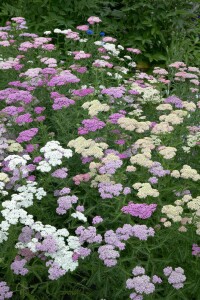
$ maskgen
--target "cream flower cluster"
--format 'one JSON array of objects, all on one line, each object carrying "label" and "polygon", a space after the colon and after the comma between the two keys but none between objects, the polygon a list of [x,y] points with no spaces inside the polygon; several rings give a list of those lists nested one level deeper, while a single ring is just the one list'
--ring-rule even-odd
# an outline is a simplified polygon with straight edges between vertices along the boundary
[{"label": "cream flower cluster", "polygon": [[137,83],[134,82],[131,86],[131,89],[135,90],[139,92],[141,97],[138,100],[139,102],[144,103],[149,103],[147,102],[156,103],[160,103],[162,100],[162,98],[159,91],[156,89],[151,86],[153,85],[145,84],[147,86],[144,88],[140,87]]},{"label": "cream flower cluster", "polygon": [[186,140],[187,146],[183,146],[182,149],[187,153],[189,153],[191,149],[191,148],[196,146],[199,141],[200,143],[200,132],[195,132],[195,133],[187,135],[187,142]]},{"label": "cream flower cluster", "polygon": [[89,186],[94,187],[98,187],[98,184],[102,182],[115,184],[115,180],[114,182],[112,179],[113,176],[110,174],[100,174],[102,175],[97,174],[93,180],[91,181],[91,185]]},{"label": "cream flower cluster", "polygon": [[126,172],[135,172],[137,170],[135,166],[129,165],[126,167]]},{"label": "cream flower cluster", "polygon": [[136,183],[132,185],[133,188],[137,190],[138,190],[137,196],[142,199],[147,197],[149,196],[154,197],[158,197],[159,195],[159,193],[157,189],[153,189],[149,183],[142,183],[138,182],[140,183]]},{"label": "cream flower cluster", "polygon": [[130,131],[135,131],[139,133],[142,133],[148,130],[149,130],[151,122],[148,121],[144,122],[138,122],[137,120],[129,118],[123,117],[118,119],[118,123],[120,127]]},{"label": "cream flower cluster", "polygon": [[23,151],[23,148],[20,144],[13,140],[7,140],[7,143],[10,145],[7,147],[7,151],[10,152],[17,152],[19,153]]},{"label": "cream flower cluster", "polygon": [[[174,222],[180,222],[182,218],[181,215],[183,212],[183,208],[181,206],[169,205],[164,205],[161,211],[162,211],[163,214],[166,214],[167,218],[171,219]],[[165,226],[165,223],[164,224]],[[168,226],[168,223],[167,224]]]},{"label": "cream flower cluster", "polygon": [[170,147],[162,146],[158,148],[158,150],[159,154],[160,154],[166,159],[171,159],[176,155],[177,149],[174,147]]},{"label": "cream flower cluster", "polygon": [[169,111],[173,110],[173,108],[171,104],[164,103],[159,105],[156,107],[156,110],[160,111],[171,110]]},{"label": "cream flower cluster", "polygon": [[[95,162],[91,162],[89,166],[90,171],[89,173],[90,177],[94,177],[92,181],[91,182],[91,187],[97,187],[99,182],[107,182],[115,184],[115,181],[111,180],[113,176],[112,176],[115,172],[115,170],[121,167],[122,163],[122,162],[118,156],[112,153],[110,153],[101,159],[101,162],[97,163]],[[99,171],[102,174],[98,174]],[[109,165],[111,168],[109,170]],[[115,165],[115,168],[112,166]],[[111,163],[111,164],[110,166],[109,163]],[[112,163],[112,162],[114,163],[113,165]],[[112,169],[112,173],[111,170],[111,169]],[[107,172],[108,170],[108,174]]]},{"label": "cream flower cluster", "polygon": [[198,216],[200,216],[200,196],[198,196],[195,198],[189,199],[191,200],[187,202],[187,207],[192,210],[195,210],[196,211]]},{"label": "cream flower cluster", "polygon": [[8,239],[8,231],[11,225],[15,225],[19,222],[25,225],[29,225],[33,223],[33,216],[28,214],[24,209],[25,208],[30,207],[33,203],[34,197],[39,200],[41,200],[45,195],[46,197],[46,193],[43,188],[37,188],[37,182],[27,181],[26,185],[22,186],[17,189],[18,194],[12,194],[11,199],[12,200],[7,200],[2,203],[3,211],[2,209],[1,213],[5,220],[0,223],[0,243]]},{"label": "cream flower cluster", "polygon": [[130,160],[131,164],[135,164],[148,168],[152,167],[153,163],[153,161],[151,159],[151,154],[148,152],[144,153],[137,154],[131,157]]},{"label": "cream flower cluster", "polygon": [[5,183],[9,182],[9,178],[7,174],[3,172],[0,172],[0,181],[5,182]]},{"label": "cream flower cluster", "polygon": [[157,124],[152,128],[151,132],[154,134],[165,134],[170,132],[174,130],[174,128],[167,122],[161,122]]},{"label": "cream flower cluster", "polygon": [[69,158],[72,157],[72,150],[70,149],[64,149],[60,144],[58,141],[49,141],[45,146],[40,149],[40,152],[45,154],[44,155],[45,160],[39,162],[39,167],[38,165],[37,170],[39,170],[42,172],[49,172],[53,166],[61,165],[63,157]]},{"label": "cream flower cluster", "polygon": [[184,165],[180,171],[176,170],[174,170],[171,172],[171,176],[176,178],[191,179],[195,181],[196,181],[200,180],[200,176],[196,170],[191,168],[189,165]]},{"label": "cream flower cluster", "polygon": [[3,172],[0,172],[0,194],[2,194],[4,196],[8,195],[8,192],[5,190],[4,189],[7,182],[9,182],[10,179],[9,178],[7,174]]},{"label": "cream flower cluster", "polygon": [[196,110],[196,104],[194,102],[182,101],[183,107],[188,111],[192,111],[192,112]]},{"label": "cream flower cluster", "polygon": [[180,177],[186,179],[191,179],[195,181],[196,181],[200,180],[200,176],[196,170],[191,168],[189,165],[184,165],[180,171]]},{"label": "cream flower cluster", "polygon": [[161,122],[165,122],[169,123],[173,125],[177,125],[183,123],[184,119],[182,118],[185,117],[187,114],[187,112],[180,110],[176,110],[172,112],[168,115],[161,115],[159,118],[159,119]]},{"label": "cream flower cluster", "polygon": [[110,174],[98,174],[98,169],[103,165],[100,163],[92,162],[89,164],[89,168],[90,170],[89,174],[91,178],[94,177],[92,181],[90,186],[93,187],[97,187],[100,182],[107,182],[115,184],[115,182],[111,180],[113,176]]},{"label": "cream flower cluster", "polygon": [[94,116],[95,116],[100,112],[106,112],[110,110],[110,109],[109,105],[105,104],[103,104],[98,100],[92,100],[94,101],[89,101],[84,103],[82,106],[83,109],[88,109],[88,114],[93,117]]},{"label": "cream flower cluster", "polygon": [[141,139],[138,139],[134,144],[137,148],[141,148],[142,150],[140,151],[145,152],[148,148],[148,150],[152,150],[155,149],[155,146],[160,144],[161,143],[160,138],[159,140],[156,136],[156,139],[152,137],[145,137]]},{"label": "cream flower cluster", "polygon": [[100,158],[103,157],[104,153],[103,149],[104,150],[108,148],[108,146],[107,144],[102,142],[98,143],[91,139],[88,139],[88,140],[81,136],[71,141],[68,144],[69,147],[73,147],[75,148],[75,152],[80,154],[84,157],[88,157],[92,156],[96,158]]},{"label": "cream flower cluster", "polygon": [[[199,236],[200,234],[200,196],[195,197],[197,198],[191,198],[193,197],[189,194],[190,195],[185,195],[181,198],[183,199],[177,200],[175,201],[175,205],[167,205],[163,206],[162,211],[167,217],[167,218],[163,218],[160,220],[165,224],[162,224],[166,227],[170,227],[172,225],[170,221],[166,219],[170,219],[174,222],[180,222],[181,226],[178,230],[182,232],[186,232],[187,231],[186,224],[190,224],[194,223],[197,228],[196,232]],[[194,212],[188,213],[188,209]],[[182,215],[185,214],[185,216]]]}]

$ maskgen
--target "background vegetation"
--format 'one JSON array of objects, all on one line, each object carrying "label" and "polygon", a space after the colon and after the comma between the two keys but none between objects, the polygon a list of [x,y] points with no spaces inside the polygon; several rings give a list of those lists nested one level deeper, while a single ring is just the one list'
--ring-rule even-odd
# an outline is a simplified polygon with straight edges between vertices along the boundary
[{"label": "background vegetation", "polygon": [[187,63],[196,64],[200,64],[199,45],[200,47],[200,1],[176,0],[112,0],[108,1],[96,0],[8,0],[1,0],[0,7],[0,18],[3,25],[10,17],[17,16],[22,16],[26,18],[31,31],[42,33],[47,30],[52,30],[58,27],[62,29],[71,28],[80,24],[85,24],[88,17],[92,15],[96,15],[103,19],[104,32],[108,35],[115,35],[123,45],[139,48],[145,53],[142,59],[143,61],[165,63],[178,56],[179,60],[183,59]]}]

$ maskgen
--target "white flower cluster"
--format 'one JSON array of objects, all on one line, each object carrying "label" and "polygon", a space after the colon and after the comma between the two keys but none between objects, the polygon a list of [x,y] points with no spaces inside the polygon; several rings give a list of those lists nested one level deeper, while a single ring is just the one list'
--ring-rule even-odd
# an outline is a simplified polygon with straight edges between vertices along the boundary
[{"label": "white flower cluster", "polygon": [[103,46],[108,52],[110,55],[117,56],[119,55],[120,51],[116,49],[116,45],[112,43],[105,43]]},{"label": "white flower cluster", "polygon": [[153,189],[149,183],[142,183],[138,182],[138,183],[133,184],[132,187],[137,190],[138,190],[137,196],[142,199],[147,197],[149,196],[154,197],[158,197],[159,195],[159,193],[157,189]]},{"label": "white flower cluster", "polygon": [[151,86],[153,85],[145,84],[147,86],[144,88],[140,87],[139,84],[138,84],[134,82],[131,86],[131,89],[135,90],[139,92],[141,97],[139,98],[138,99],[139,102],[144,103],[149,103],[147,102],[155,103],[159,103],[163,100],[162,99],[160,92],[156,89]]},{"label": "white flower cluster", "polygon": [[84,214],[78,211],[76,211],[76,212],[71,214],[72,217],[81,221],[86,222],[87,222],[87,219]]},{"label": "white flower cluster", "polygon": [[8,165],[9,169],[13,171],[14,170],[19,167],[24,166],[26,165],[28,160],[30,160],[30,156],[28,155],[21,155],[23,156],[15,155],[11,155],[7,156],[4,160],[4,161],[8,161]]},{"label": "white flower cluster", "polygon": [[[40,222],[39,221],[37,222],[33,222],[30,227],[33,230],[38,233],[40,233],[41,237],[44,238],[48,236],[52,237],[56,244],[56,251],[52,253],[48,252],[45,252],[44,255],[51,258],[56,263],[64,270],[67,272],[68,271],[73,271],[77,268],[78,264],[78,261],[73,261],[73,256],[74,250],[78,249],[81,245],[80,246],[79,238],[75,236],[70,236],[68,230],[64,228],[60,229],[57,230],[56,227],[49,225],[44,225]],[[32,240],[27,243],[18,242],[16,245],[16,248],[21,249],[27,248],[31,250],[34,254],[38,251],[35,246],[37,245],[39,241],[35,236]]]},{"label": "white flower cluster", "polygon": [[27,212],[22,208],[26,208],[29,207],[33,204],[34,196],[39,200],[43,199],[41,198],[47,195],[43,188],[37,188],[37,182],[27,181],[26,185],[22,186],[17,189],[18,194],[12,194],[11,199],[12,200],[7,200],[2,203],[3,210],[1,212],[2,216],[3,216],[5,221],[2,221],[0,225],[0,243],[7,239],[8,237],[8,231],[11,225],[15,225],[19,222],[26,225],[31,225],[33,222],[33,217],[32,215],[28,215]]},{"label": "white flower cluster", "polygon": [[60,144],[58,141],[49,141],[45,146],[40,149],[40,152],[45,154],[44,155],[45,160],[39,162],[39,167],[38,165],[37,170],[39,170],[42,172],[49,172],[53,166],[61,165],[62,163],[62,158],[64,157],[68,158],[72,157],[72,150],[70,149],[64,149]]},{"label": "white flower cluster", "polygon": [[96,158],[100,158],[103,157],[104,154],[103,150],[108,148],[108,146],[107,144],[102,142],[98,143],[91,139],[88,139],[88,140],[81,136],[71,141],[68,144],[69,147],[73,147],[75,148],[75,152],[80,154],[84,157],[88,157],[93,156]]}]

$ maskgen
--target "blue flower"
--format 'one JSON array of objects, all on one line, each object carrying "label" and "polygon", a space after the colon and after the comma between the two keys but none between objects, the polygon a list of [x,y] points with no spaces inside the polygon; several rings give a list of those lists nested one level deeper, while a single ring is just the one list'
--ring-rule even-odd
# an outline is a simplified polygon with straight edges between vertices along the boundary
[{"label": "blue flower", "polygon": [[100,32],[100,36],[105,36],[105,32]]},{"label": "blue flower", "polygon": [[89,35],[91,35],[95,32],[94,31],[89,29],[85,32]]}]

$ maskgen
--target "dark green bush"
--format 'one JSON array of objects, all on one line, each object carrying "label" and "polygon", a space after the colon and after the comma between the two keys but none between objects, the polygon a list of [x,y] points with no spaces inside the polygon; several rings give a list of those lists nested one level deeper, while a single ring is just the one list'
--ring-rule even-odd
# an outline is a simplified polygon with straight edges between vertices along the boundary
[{"label": "dark green bush", "polygon": [[186,46],[185,52],[178,48],[178,51],[183,52],[183,58],[189,62],[193,63],[199,61],[200,65],[200,59],[198,54],[199,44],[200,20],[197,15],[200,14],[200,4],[199,0],[194,1],[182,0],[115,0],[111,1],[93,0],[17,0],[1,0],[0,9],[0,16],[2,20],[2,24],[11,17],[16,16],[21,16],[26,17],[30,30],[42,33],[47,30],[51,30],[57,27],[62,28],[71,28],[79,24],[84,24],[89,16],[96,15],[103,19],[103,28],[108,35],[112,34],[118,38],[122,43],[128,46],[139,48],[146,53],[144,59],[151,62],[161,62],[165,63],[168,58],[169,53],[173,53],[174,42],[177,40],[176,48],[180,46],[180,41],[183,42],[181,47]]}]

